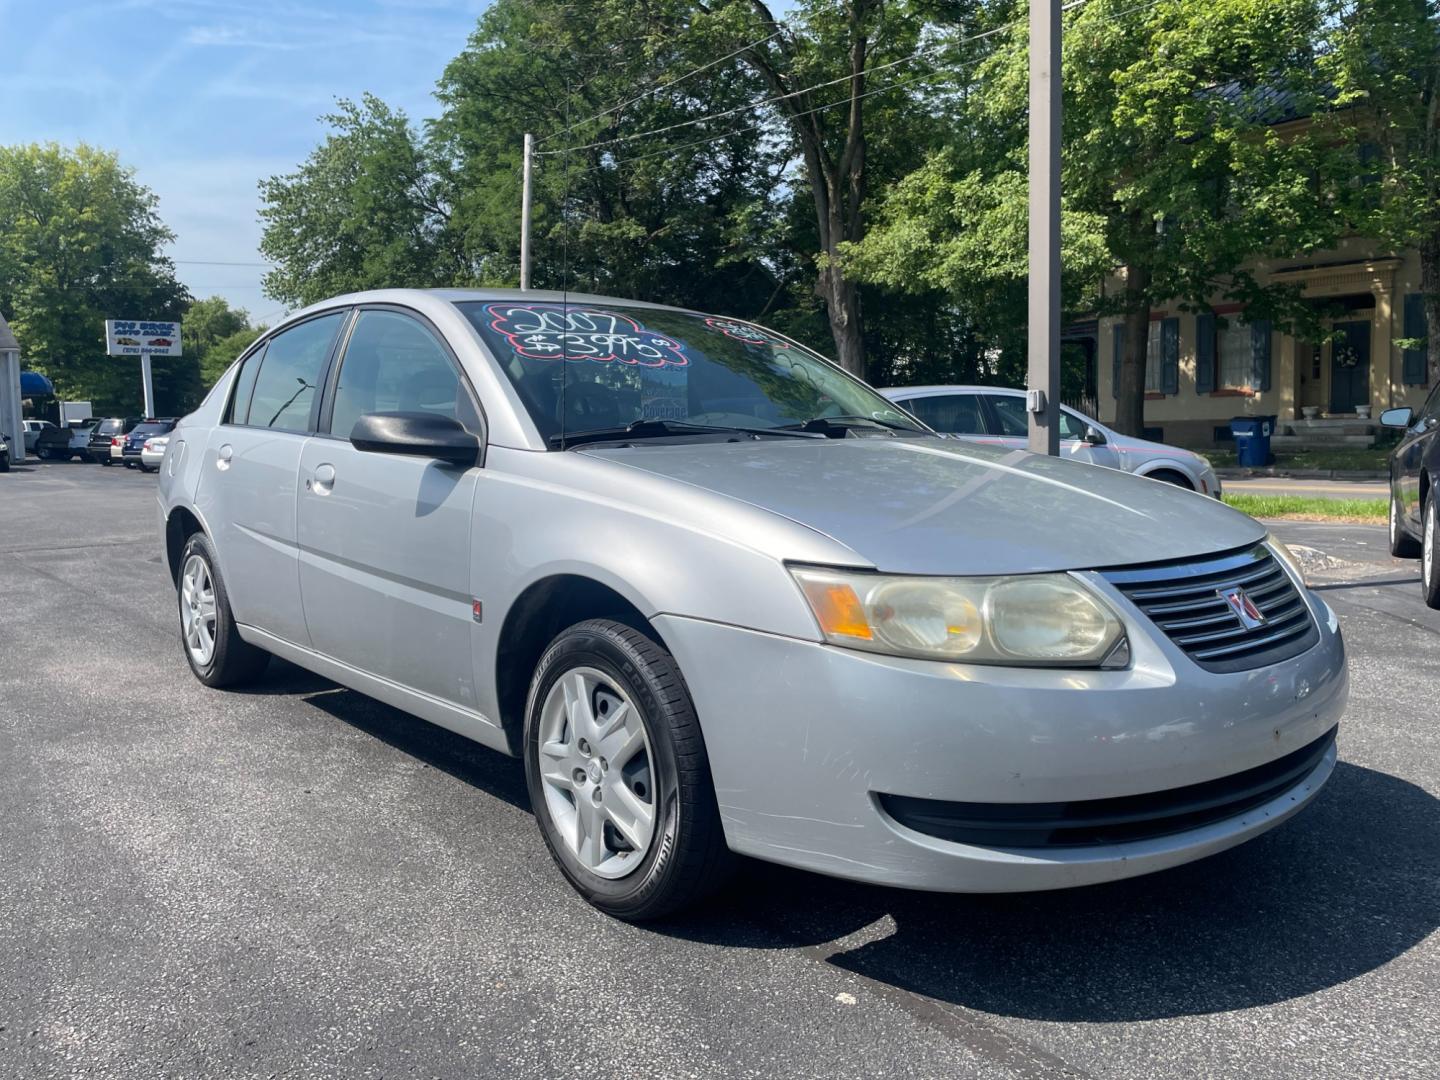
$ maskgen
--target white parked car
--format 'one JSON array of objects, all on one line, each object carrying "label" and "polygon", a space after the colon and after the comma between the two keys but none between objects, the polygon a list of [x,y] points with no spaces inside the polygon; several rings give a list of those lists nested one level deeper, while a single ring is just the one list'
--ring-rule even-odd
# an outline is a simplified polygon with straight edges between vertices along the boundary
[{"label": "white parked car", "polygon": [[[881,393],[938,431],[980,443],[1023,449],[1027,446],[1028,428],[1024,391],[990,386],[953,385],[882,388]],[[1061,455],[1070,459],[1117,469],[1167,482],[1218,498],[1222,487],[1209,461],[1192,451],[1121,434],[1072,409],[1062,406],[1060,423]]]},{"label": "white parked car", "polygon": [[23,420],[23,440],[25,449],[27,453],[33,452],[40,434],[47,429],[56,427],[52,422],[41,420]]},{"label": "white parked car", "polygon": [[169,441],[168,435],[147,438],[142,445],[140,455],[140,467],[142,471],[149,472],[158,469],[164,457]]}]

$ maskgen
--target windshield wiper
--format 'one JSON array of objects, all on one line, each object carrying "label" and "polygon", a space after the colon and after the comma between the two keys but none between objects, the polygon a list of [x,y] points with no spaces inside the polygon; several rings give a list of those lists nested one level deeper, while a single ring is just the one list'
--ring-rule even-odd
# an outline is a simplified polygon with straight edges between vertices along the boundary
[{"label": "windshield wiper", "polygon": [[705,425],[663,418],[640,418],[626,425],[610,426],[552,435],[547,441],[552,445],[571,446],[595,441],[622,440],[694,434],[699,435],[737,433],[754,436],[813,437],[811,433],[788,428],[753,428],[725,425]]},{"label": "windshield wiper", "polygon": [[868,416],[854,415],[838,415],[836,416],[816,416],[799,423],[785,426],[786,430],[820,434],[830,436],[842,435],[856,426],[870,426],[891,432],[902,431],[924,434],[922,430],[911,425]]}]

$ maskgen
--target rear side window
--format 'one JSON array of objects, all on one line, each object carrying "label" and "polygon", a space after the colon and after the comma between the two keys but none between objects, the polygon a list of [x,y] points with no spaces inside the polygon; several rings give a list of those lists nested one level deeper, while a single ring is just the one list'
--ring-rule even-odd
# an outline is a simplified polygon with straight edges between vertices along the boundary
[{"label": "rear side window", "polygon": [[938,432],[967,435],[981,435],[986,433],[979,397],[974,394],[946,394],[911,399],[903,403],[908,410]]},{"label": "rear side window", "polygon": [[[254,379],[246,423],[251,426],[302,433],[308,430],[311,409],[316,399],[326,361],[346,313],[336,312],[306,321],[271,338]],[[240,402],[238,392],[244,386],[237,388],[237,407]]]},{"label": "rear side window", "polygon": [[989,397],[1000,426],[1000,435],[1007,437],[1028,437],[1028,417],[1025,407],[1025,400],[1019,396],[996,395]]},{"label": "rear side window", "polygon": [[236,380],[236,388],[225,423],[247,424],[255,382],[267,347],[262,345],[244,361]]}]

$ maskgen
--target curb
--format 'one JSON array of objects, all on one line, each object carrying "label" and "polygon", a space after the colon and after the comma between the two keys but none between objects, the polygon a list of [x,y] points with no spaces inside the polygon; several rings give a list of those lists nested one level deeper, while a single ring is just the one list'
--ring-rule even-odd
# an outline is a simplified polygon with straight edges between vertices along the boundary
[{"label": "curb", "polygon": [[1386,481],[1390,478],[1388,472],[1379,470],[1350,470],[1288,469],[1283,467],[1269,466],[1261,468],[1224,468],[1215,470],[1217,476],[1221,479],[1280,478],[1333,480],[1340,481]]}]

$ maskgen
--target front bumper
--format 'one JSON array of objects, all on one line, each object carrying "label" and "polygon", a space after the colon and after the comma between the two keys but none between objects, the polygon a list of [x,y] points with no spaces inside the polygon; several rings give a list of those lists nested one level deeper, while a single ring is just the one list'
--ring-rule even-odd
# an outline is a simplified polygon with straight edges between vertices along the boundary
[{"label": "front bumper", "polygon": [[1229,848],[1281,823],[1313,798],[1335,767],[1334,746],[1289,787],[1233,816],[1167,835],[1096,845],[1010,848],[953,842],[904,826],[881,807],[881,795],[971,803],[1047,803],[1108,799],[1183,788],[1254,770],[1309,746],[1337,725],[1348,694],[1343,644],[1334,615],[1322,600],[1306,596],[1322,632],[1317,646],[1284,663],[1228,675],[1204,672],[1119,598],[1113,599],[1130,632],[1133,666],[1123,671],[1014,669],[889,658],[682,617],[660,615],[654,624],[681,666],[701,719],[727,841],[739,853],[837,876],[921,889],[970,892],[1043,890],[1120,879],[1174,866]]}]

